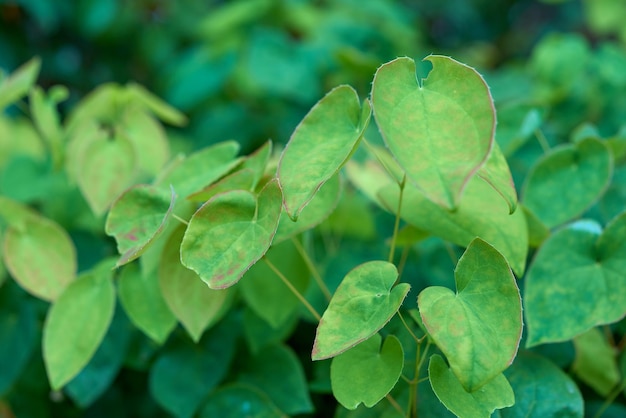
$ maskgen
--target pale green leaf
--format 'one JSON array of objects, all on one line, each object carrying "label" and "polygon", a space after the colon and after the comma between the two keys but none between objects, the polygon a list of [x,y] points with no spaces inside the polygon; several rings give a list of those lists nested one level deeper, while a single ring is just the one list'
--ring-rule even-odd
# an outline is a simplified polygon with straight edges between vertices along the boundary
[{"label": "pale green leaf", "polygon": [[572,365],[572,370],[579,379],[593,389],[603,397],[607,397],[618,384],[621,378],[616,356],[617,353],[614,347],[608,342],[606,337],[600,329],[593,328],[588,331],[574,338],[573,341],[576,353],[575,359]]},{"label": "pale green leaf", "polygon": [[507,162],[497,142],[494,142],[493,146],[486,163],[478,172],[478,175],[493,187],[504,199],[509,207],[509,213],[515,212],[517,205],[517,194]]},{"label": "pale green leaf", "polygon": [[32,59],[21,66],[17,69],[8,77],[0,80],[0,112],[9,105],[15,102],[26,95],[35,82],[40,70],[41,64],[41,59],[37,57]]}]

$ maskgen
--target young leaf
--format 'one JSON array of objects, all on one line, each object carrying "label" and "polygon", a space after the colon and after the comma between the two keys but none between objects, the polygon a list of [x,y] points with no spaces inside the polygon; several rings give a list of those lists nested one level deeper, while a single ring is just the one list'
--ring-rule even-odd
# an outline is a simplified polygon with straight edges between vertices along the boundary
[{"label": "young leaf", "polygon": [[118,267],[138,258],[162,233],[169,220],[176,198],[173,187],[169,194],[153,186],[143,185],[137,185],[123,193],[113,204],[108,214],[105,226],[105,232],[116,239],[121,256],[116,265]]},{"label": "young leaf", "polygon": [[382,337],[377,333],[358,345],[332,359],[331,368],[331,376],[332,390],[335,397],[346,409],[354,409],[361,403],[370,408],[374,406],[390,392],[396,384],[402,372],[404,365],[404,355],[401,343],[394,335],[388,335],[381,348]]},{"label": "young leaf", "polygon": [[296,355],[289,347],[282,345],[271,345],[264,348],[252,357],[243,365],[242,371],[237,381],[255,386],[264,391],[280,410],[291,416],[299,414],[313,412],[313,407],[308,390],[305,375],[301,364]]},{"label": "young leaf", "polygon": [[112,319],[115,307],[115,292],[112,280],[112,272],[111,268],[113,264],[110,260],[106,260],[90,271],[78,277],[75,281],[71,283],[49,309],[44,326],[43,335],[43,355],[50,384],[53,390],[58,390],[78,374],[93,356],[105,335]]},{"label": "young leaf", "polygon": [[[251,267],[249,271],[245,274],[240,284],[242,295],[250,308],[259,316],[275,328],[279,327],[293,316],[298,316],[296,310],[301,309],[301,302],[271,269],[263,262],[259,262]],[[286,241],[280,244],[272,246],[265,255],[301,294],[305,292],[309,283],[310,273],[304,261],[294,245],[291,241]]]},{"label": "young leaf", "polygon": [[189,156],[183,160],[174,167],[163,177],[156,180],[155,184],[159,185],[166,188],[173,186],[176,193],[179,197],[184,198],[208,186],[226,174],[238,164],[241,160],[235,158],[239,150],[239,144],[234,141],[226,141],[203,149]]},{"label": "young leaf", "polygon": [[575,144],[564,145],[555,149],[537,162],[528,174],[523,189],[523,203],[531,211],[547,226],[551,228],[561,224],[580,215],[599,198],[609,185],[613,168],[612,156],[606,145],[597,139],[589,138]]},{"label": "young leaf", "polygon": [[569,376],[553,363],[545,358],[528,352],[521,352],[516,358],[513,364],[504,373],[513,389],[515,396],[515,403],[512,407],[501,410],[500,414],[502,418],[533,418],[556,417],[570,417],[583,418],[583,398],[575,382]]},{"label": "young leaf", "polygon": [[176,325],[176,318],[168,307],[161,292],[158,277],[154,275],[144,276],[136,263],[127,265],[123,268],[118,280],[118,293],[120,301],[129,318],[133,324],[158,344],[163,344]]},{"label": "young leaf", "polygon": [[573,340],[576,351],[576,356],[572,366],[572,370],[577,377],[603,397],[608,397],[612,391],[620,381],[620,373],[617,361],[615,348],[609,344],[604,334],[597,328],[593,328],[588,331],[574,338]]},{"label": "young leaf", "polygon": [[40,70],[41,64],[41,58],[34,58],[29,61],[18,68],[7,78],[0,80],[0,113],[4,108],[18,100],[27,94],[29,90],[35,82]]},{"label": "young leaf", "polygon": [[371,261],[358,266],[347,274],[333,296],[318,326],[312,352],[312,360],[320,360],[336,356],[370,337],[384,326],[399,309],[410,288],[409,284],[403,283],[394,286],[398,273],[394,264],[382,261]]},{"label": "young leaf", "polygon": [[90,139],[78,161],[78,185],[94,214],[99,215],[103,214],[114,200],[128,187],[132,184],[136,174],[137,160],[134,148],[130,142],[122,136],[118,136],[109,138],[100,136]]},{"label": "young leaf", "polygon": [[470,392],[466,391],[455,375],[446,365],[442,357],[436,354],[431,357],[428,370],[431,385],[436,395],[445,406],[458,417],[490,418],[494,410],[512,406],[515,402],[514,392],[504,375],[500,374],[477,390]]},{"label": "young leaf", "polygon": [[185,229],[183,224],[173,232],[163,250],[158,269],[159,284],[163,298],[174,315],[178,318],[194,341],[198,341],[206,329],[217,322],[230,306],[234,294],[233,289],[215,290],[208,287],[195,272],[184,267],[180,261],[180,247]]},{"label": "young leaf", "polygon": [[476,391],[506,369],[512,362],[517,351],[522,332],[522,309],[519,291],[514,277],[504,257],[493,247],[478,237],[469,246],[459,261],[455,270],[456,294],[447,288],[436,286],[426,288],[418,295],[418,306],[422,320],[431,337],[447,358],[451,369],[458,380],[468,392]]},{"label": "young leaf", "polygon": [[216,417],[227,418],[253,417],[260,418],[287,418],[287,415],[282,412],[278,408],[267,395],[257,388],[251,385],[236,383],[221,387],[210,395],[198,414],[198,418],[212,418]]},{"label": "young leaf", "polygon": [[434,55],[425,58],[433,64],[433,69],[420,85],[417,80],[415,62],[409,58],[398,58],[380,67],[375,74],[372,89],[372,103],[376,120],[385,141],[392,153],[411,181],[420,188],[429,199],[447,208],[457,208],[464,188],[470,179],[485,162],[491,149],[495,133],[496,117],[492,98],[487,85],[483,79],[475,70],[448,57]]},{"label": "young leaf", "polygon": [[51,220],[25,212],[17,211],[8,215],[13,218],[13,222],[9,221],[9,226],[5,233],[2,251],[7,268],[11,275],[23,288],[36,297],[49,301],[55,300],[76,276],[77,265],[76,250],[72,241],[65,230]]},{"label": "young leaf", "polygon": [[[425,195],[410,185],[405,185],[401,213],[403,219],[413,226],[462,246],[467,246],[477,236],[490,243],[505,256],[515,273],[521,276],[525,270],[528,247],[528,231],[523,211],[516,211],[510,215],[508,207],[498,193],[480,177],[476,176],[468,184],[457,210],[453,212],[448,211],[427,199]],[[379,191],[379,197],[389,210],[395,211],[398,205],[399,189],[386,187]]]},{"label": "young leaf", "polygon": [[184,126],[187,122],[187,117],[176,109],[170,106],[145,88],[145,87],[135,83],[129,83],[126,87],[127,91],[131,97],[139,102],[152,112],[159,118],[167,123],[177,126]]},{"label": "young leaf", "polygon": [[117,127],[118,131],[122,135],[134,146],[137,161],[137,165],[141,173],[150,177],[156,176],[167,162],[169,157],[169,145],[167,136],[162,126],[151,116],[142,109],[134,108],[130,108],[123,113],[122,119]]},{"label": "young leaf", "polygon": [[324,183],[330,179],[345,163],[354,150],[368,125],[371,113],[369,101],[365,101],[362,108],[356,91],[351,86],[343,85],[334,89],[318,102],[298,125],[283,152],[280,159],[277,175],[284,194],[284,204],[287,213],[294,221]]},{"label": "young leaf", "polygon": [[258,196],[246,191],[237,190],[217,195],[201,207],[191,218],[181,245],[181,262],[187,267],[193,270],[213,289],[221,289],[231,286],[237,282],[249,268],[261,258],[269,248],[276,231],[281,211],[282,194],[277,182],[275,180],[268,183]]},{"label": "young leaf", "polygon": [[548,238],[538,250],[526,276],[524,294],[525,313],[528,330],[527,347],[549,342],[567,341],[597,325],[615,322],[626,315],[626,307],[623,302],[626,298],[626,284],[623,279],[623,273],[626,269],[626,211],[609,223],[603,233],[597,222],[586,220],[578,221],[556,232]]}]

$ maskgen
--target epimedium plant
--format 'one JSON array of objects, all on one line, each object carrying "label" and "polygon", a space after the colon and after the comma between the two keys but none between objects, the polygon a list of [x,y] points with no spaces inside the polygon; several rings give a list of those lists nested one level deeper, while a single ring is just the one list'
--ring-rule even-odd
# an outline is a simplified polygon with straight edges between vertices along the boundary
[{"label": "epimedium plant", "polygon": [[[496,110],[487,82],[473,69],[449,57],[433,55],[426,58],[433,66],[427,77],[418,79],[414,60],[400,57],[379,67],[373,79],[371,95],[363,101],[350,85],[336,86],[306,114],[281,152],[275,152],[270,140],[250,155],[240,156],[237,142],[225,141],[192,153],[171,158],[168,140],[158,119],[173,125],[184,124],[184,116],[137,85],[105,85],[90,94],[62,124],[55,107],[68,94],[59,86],[45,92],[34,84],[40,63],[34,59],[0,83],[0,108],[27,96],[31,120],[6,125],[4,137],[26,138],[18,145],[4,139],[9,175],[35,178],[28,190],[16,187],[0,198],[1,276],[4,268],[20,289],[7,280],[0,291],[4,310],[20,320],[3,319],[0,325],[16,349],[30,347],[10,362],[0,393],[12,386],[30,358],[37,335],[37,308],[44,312],[41,353],[51,390],[64,392],[80,406],[89,406],[108,388],[122,366],[147,371],[149,392],[160,406],[176,417],[309,415],[322,405],[316,394],[332,394],[338,403],[337,417],[488,416],[583,416],[582,384],[611,402],[623,388],[618,353],[607,335],[619,335],[626,301],[626,214],[620,213],[604,226],[590,216],[580,219],[610,188],[614,167],[624,162],[624,139],[604,140],[587,128],[577,131],[570,143],[551,149],[536,161],[524,181],[520,203],[505,156],[496,140]],[[372,204],[379,209],[389,242],[375,242],[367,257],[325,259],[322,253],[354,242],[332,242],[335,232],[367,233]],[[412,247],[434,243],[443,245],[453,260],[439,263],[446,272],[424,280],[409,260]],[[105,253],[87,266],[78,267],[79,236],[67,234],[78,229],[114,237],[119,256]],[[576,355],[568,375],[560,362],[570,342]],[[24,172],[17,169],[22,154],[36,156]],[[28,298],[20,288],[49,304],[17,303]],[[378,126],[383,142],[373,140],[372,125]],[[332,268],[341,261],[348,269]]]}]

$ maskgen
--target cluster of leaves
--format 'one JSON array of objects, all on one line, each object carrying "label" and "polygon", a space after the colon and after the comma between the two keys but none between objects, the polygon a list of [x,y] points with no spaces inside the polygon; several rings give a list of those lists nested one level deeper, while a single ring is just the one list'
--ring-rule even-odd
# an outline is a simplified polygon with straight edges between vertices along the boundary
[{"label": "cluster of leaves", "polygon": [[[622,285],[626,269],[626,136],[620,127],[626,107],[623,97],[625,52],[620,42],[608,41],[592,45],[577,34],[554,34],[541,39],[527,65],[510,64],[483,79],[475,70],[445,56],[428,56],[429,76],[416,78],[416,63],[408,58],[397,58],[377,68],[370,93],[363,101],[353,87],[341,84],[323,97],[301,121],[280,153],[270,141],[245,156],[236,141],[221,142],[187,155],[174,155],[162,122],[179,127],[187,118],[137,84],[104,84],[78,103],[64,120],[56,109],[69,93],[58,85],[46,91],[34,84],[41,64],[35,59],[0,81],[0,109],[14,105],[29,117],[0,116],[0,394],[0,411],[10,416],[261,416],[312,415],[346,417],[462,416],[480,417],[624,415],[626,288]],[[594,31],[622,36],[607,1],[587,6]]]}]

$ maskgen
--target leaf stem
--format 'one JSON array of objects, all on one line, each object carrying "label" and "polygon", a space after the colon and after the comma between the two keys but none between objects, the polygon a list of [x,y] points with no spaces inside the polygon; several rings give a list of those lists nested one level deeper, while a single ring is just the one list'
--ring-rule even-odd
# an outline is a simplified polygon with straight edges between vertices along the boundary
[{"label": "leaf stem", "polygon": [[389,402],[397,411],[403,415],[405,414],[405,412],[398,403],[389,392],[386,396],[386,397]]},{"label": "leaf stem", "polygon": [[304,297],[289,281],[277,268],[267,257],[263,257],[263,259],[271,270],[277,275],[290,290],[316,319],[318,322],[321,320],[321,316],[313,307]]},{"label": "leaf stem", "polygon": [[400,191],[397,210],[396,215],[390,251],[388,259],[388,263],[393,263],[397,237],[399,229],[401,208],[403,197],[404,188],[406,183],[406,176],[404,173],[402,181],[399,186],[400,186]]},{"label": "leaf stem", "polygon": [[548,153],[549,152],[551,148],[545,136],[541,130],[540,129],[536,129],[534,133],[538,141],[541,146],[544,153]]},{"label": "leaf stem", "polygon": [[186,225],[189,225],[189,222],[175,214],[170,215],[175,219],[182,223]]},{"label": "leaf stem", "polygon": [[614,401],[626,386],[626,380],[623,380],[621,384],[619,385],[611,392],[602,405],[595,414],[593,418],[600,418],[606,410]]},{"label": "leaf stem", "polygon": [[399,317],[406,329],[419,346],[420,342],[421,344],[421,341],[413,332],[410,328],[402,315],[400,311],[398,311],[398,315]]},{"label": "leaf stem", "polygon": [[311,259],[306,251],[300,242],[297,238],[293,237],[291,239],[298,252],[299,252],[317,284],[326,298],[328,302],[332,299],[332,295],[329,289],[324,282],[318,270]]}]

